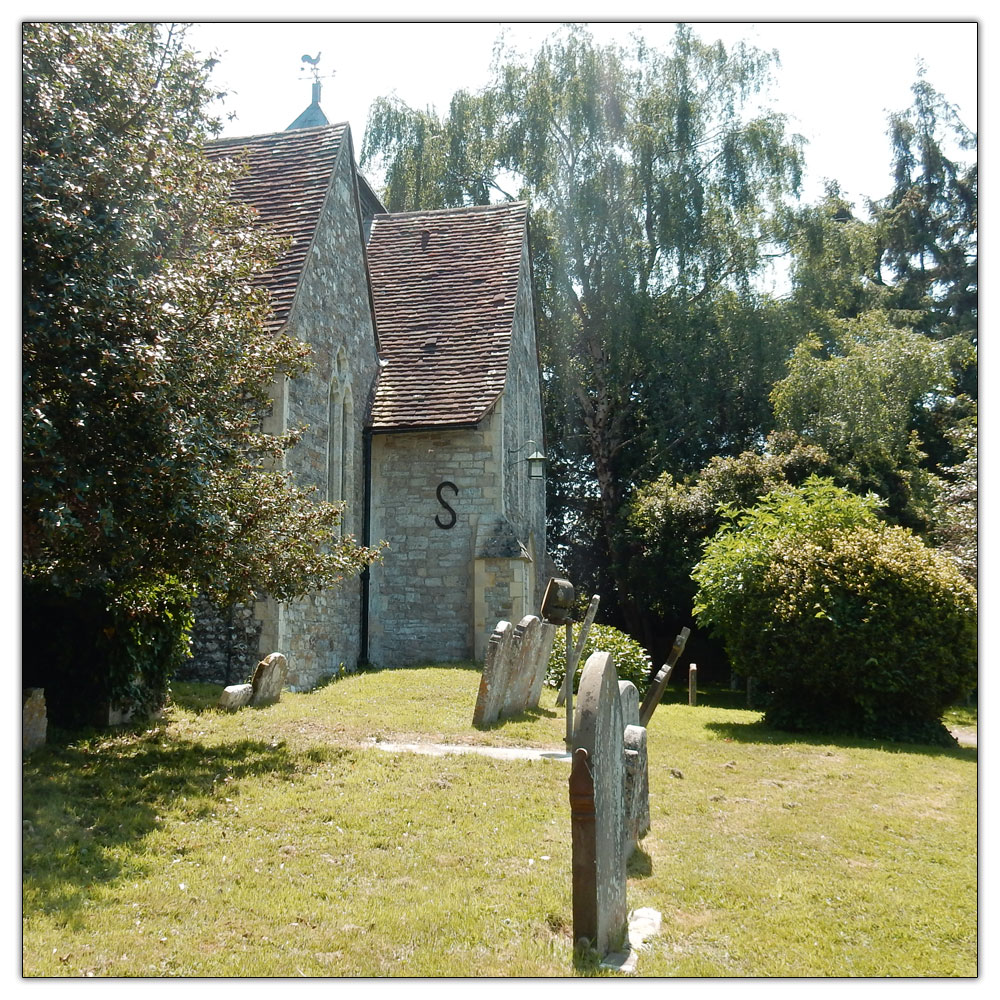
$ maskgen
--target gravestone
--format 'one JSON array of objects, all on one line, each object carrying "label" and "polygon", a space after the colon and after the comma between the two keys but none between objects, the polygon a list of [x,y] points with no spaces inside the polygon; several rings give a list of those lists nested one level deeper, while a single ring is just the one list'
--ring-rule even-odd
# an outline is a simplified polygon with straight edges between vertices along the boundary
[{"label": "gravestone", "polygon": [[270,654],[256,666],[251,682],[252,692],[250,704],[256,707],[273,703],[279,700],[284,685],[287,672],[287,661],[284,655],[276,652]]},{"label": "gravestone", "polygon": [[534,676],[530,688],[526,708],[538,708],[541,692],[547,672],[557,630],[557,626],[544,621],[541,627],[543,635],[535,666]]},{"label": "gravestone", "polygon": [[22,753],[29,753],[46,743],[47,731],[47,714],[43,688],[31,688],[23,690],[22,722]]},{"label": "gravestone", "polygon": [[506,716],[518,714],[526,708],[536,672],[542,644],[544,638],[541,619],[534,615],[528,615],[523,617],[515,628],[510,651],[510,666],[508,682],[500,714]]},{"label": "gravestone", "polygon": [[217,707],[223,709],[234,710],[248,704],[253,696],[253,684],[248,684],[226,686],[220,696]]},{"label": "gravestone", "polygon": [[623,723],[625,727],[631,725],[640,726],[639,717],[640,703],[638,691],[634,683],[627,680],[619,680],[618,685],[622,709]]},{"label": "gravestone", "polygon": [[509,652],[513,637],[513,629],[510,621],[500,620],[488,640],[482,676],[473,717],[473,724],[477,726],[486,725],[496,721],[503,705],[508,683],[510,664]]},{"label": "gravestone", "polygon": [[573,939],[586,938],[601,956],[621,947],[627,933],[623,723],[616,670],[611,653],[596,652],[587,659],[579,684],[574,721],[574,748],[570,784],[573,848]]},{"label": "gravestone", "polygon": [[630,724],[624,727],[624,758],[625,776],[624,787],[625,807],[626,845],[627,857],[638,847],[638,841],[649,832],[650,826],[647,739],[647,730],[641,726]]}]

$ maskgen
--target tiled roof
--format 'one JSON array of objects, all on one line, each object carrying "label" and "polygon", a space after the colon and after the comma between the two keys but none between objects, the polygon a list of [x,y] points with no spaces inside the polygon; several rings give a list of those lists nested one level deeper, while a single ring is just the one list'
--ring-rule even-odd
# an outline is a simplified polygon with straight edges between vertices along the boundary
[{"label": "tiled roof", "polygon": [[234,196],[256,208],[262,222],[271,226],[281,235],[291,237],[292,247],[276,266],[263,277],[263,283],[271,293],[273,312],[270,327],[277,330],[287,320],[316,227],[347,126],[339,124],[242,138],[217,140],[208,144],[205,151],[212,158],[247,156],[249,171],[234,184]]},{"label": "tiled roof", "polygon": [[372,427],[377,430],[440,427],[476,423],[495,403],[505,384],[517,292],[520,260],[527,222],[527,206],[521,202],[494,206],[376,216],[367,252],[383,368],[379,377],[372,414]]}]

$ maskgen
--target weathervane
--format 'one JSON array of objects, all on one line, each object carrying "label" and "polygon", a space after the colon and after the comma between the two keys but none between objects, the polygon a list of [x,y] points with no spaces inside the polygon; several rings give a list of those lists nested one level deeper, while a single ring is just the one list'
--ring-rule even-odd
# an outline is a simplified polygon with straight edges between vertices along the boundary
[{"label": "weathervane", "polygon": [[[303,64],[308,64],[312,67],[313,81],[318,84],[321,79],[328,78],[332,78],[335,74],[335,70],[325,76],[320,76],[319,63],[322,53],[318,52],[316,56],[311,56],[307,54],[302,55],[301,60]],[[306,68],[304,65],[300,68],[300,72],[304,72]]]}]

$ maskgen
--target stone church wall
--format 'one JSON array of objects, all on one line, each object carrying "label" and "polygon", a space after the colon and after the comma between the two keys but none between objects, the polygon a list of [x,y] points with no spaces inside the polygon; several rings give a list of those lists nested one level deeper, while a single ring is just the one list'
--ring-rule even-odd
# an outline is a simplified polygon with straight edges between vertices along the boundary
[{"label": "stone church wall", "polygon": [[372,568],[369,631],[369,660],[380,667],[482,658],[487,637],[499,618],[517,621],[525,614],[538,611],[545,582],[545,480],[529,480],[526,459],[534,449],[544,450],[539,375],[525,243],[507,386],[502,397],[476,428],[374,435],[372,449],[372,537],[390,542],[383,565]]},{"label": "stone church wall", "polygon": [[[350,143],[345,140],[288,326],[289,332],[313,346],[313,369],[303,376],[275,387],[273,415],[264,423],[266,432],[279,433],[287,427],[307,426],[302,439],[285,459],[300,485],[317,487],[317,498],[327,500],[331,485],[330,419],[333,405],[338,405],[344,421],[343,439],[348,458],[336,480],[346,486],[345,532],[360,535],[363,513],[364,479],[362,448],[365,413],[378,366]],[[241,626],[245,636],[234,644],[227,620],[206,612],[199,616],[193,660],[179,676],[229,683],[233,675],[245,676],[265,654],[280,650],[288,659],[288,685],[294,689],[309,689],[344,665],[349,671],[356,668],[360,652],[361,585],[357,576],[335,589],[282,605],[264,598],[254,604],[252,620]],[[245,637],[251,631],[260,636],[253,644]],[[336,399],[330,392],[336,379]]]}]

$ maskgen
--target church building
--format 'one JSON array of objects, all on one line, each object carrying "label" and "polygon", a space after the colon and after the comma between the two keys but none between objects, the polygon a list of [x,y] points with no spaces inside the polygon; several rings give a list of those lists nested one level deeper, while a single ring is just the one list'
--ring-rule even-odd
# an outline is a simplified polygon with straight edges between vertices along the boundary
[{"label": "church building", "polygon": [[516,621],[539,608],[546,578],[544,451],[540,376],[529,252],[527,206],[522,203],[388,214],[358,169],[349,125],[328,123],[320,108],[317,82],[310,107],[284,132],[211,142],[209,156],[239,158],[248,166],[234,193],[257,210],[261,222],[291,239],[291,249],[264,280],[272,299],[271,331],[296,337],[312,346],[312,371],[274,386],[266,432],[304,425],[305,433],[284,461],[299,483],[317,487],[320,498],[346,503],[342,529],[367,545],[387,541],[383,562],[334,589],[282,604],[262,595],[254,605],[217,614],[203,607],[194,639],[194,659],[185,675],[230,683],[244,676],[263,655],[278,650],[289,659],[288,683],[299,691],[364,662],[383,667],[483,658],[488,636],[500,618]]}]

